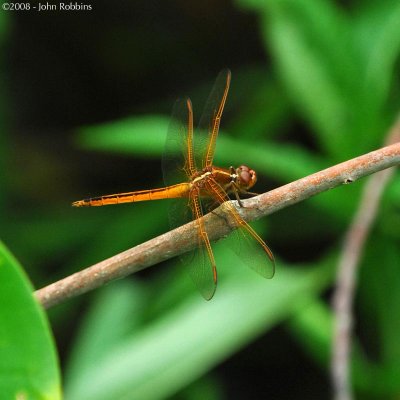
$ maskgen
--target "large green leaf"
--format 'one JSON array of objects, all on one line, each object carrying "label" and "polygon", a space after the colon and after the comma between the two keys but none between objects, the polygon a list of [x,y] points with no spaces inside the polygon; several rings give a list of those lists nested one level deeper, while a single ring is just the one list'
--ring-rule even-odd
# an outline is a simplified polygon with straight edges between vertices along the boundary
[{"label": "large green leaf", "polygon": [[46,317],[33,295],[33,289],[16,261],[0,241],[0,376],[0,389],[1,397],[5,399],[40,399],[55,400],[61,398],[60,381],[57,358],[52,337]]}]

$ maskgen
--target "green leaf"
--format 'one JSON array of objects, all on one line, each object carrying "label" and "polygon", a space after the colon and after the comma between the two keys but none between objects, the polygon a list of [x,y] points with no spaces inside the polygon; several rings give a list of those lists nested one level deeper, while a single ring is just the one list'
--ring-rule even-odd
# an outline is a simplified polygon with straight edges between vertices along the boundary
[{"label": "green leaf", "polygon": [[[366,393],[384,398],[394,396],[398,393],[400,386],[398,379],[400,369],[398,361],[400,357],[400,348],[398,338],[398,334],[400,327],[400,320],[398,310],[400,304],[398,264],[399,254],[398,246],[388,239],[382,240],[382,237],[374,236],[369,239],[368,243],[373,243],[373,246],[367,246],[359,272],[359,291],[356,319],[357,330],[353,330],[352,349],[351,353],[352,373],[354,388],[361,393]],[[332,340],[333,318],[332,311],[321,300],[316,300],[288,321],[287,325],[296,340],[304,349],[306,353],[314,358],[318,364],[327,369],[330,363]],[[362,341],[356,336],[361,333]],[[371,357],[371,348],[375,354]]]},{"label": "green leaf", "polygon": [[[292,144],[288,145],[257,141],[256,145],[252,142],[230,137],[226,132],[220,131],[215,158],[216,165],[227,166],[246,163],[268,175],[276,179],[284,181],[293,180],[317,171],[324,167],[325,163],[320,159],[299,146]],[[167,129],[167,119],[163,119],[163,125],[158,118],[153,124],[152,117],[146,118],[133,118],[122,120],[108,124],[84,128],[79,132],[78,141],[81,146],[98,151],[111,151],[121,153],[127,153],[138,156],[149,154],[160,157],[163,152]],[[140,136],[138,127],[143,126],[144,121],[155,128],[150,132],[151,140]]]},{"label": "green leaf", "polygon": [[387,4],[377,3],[373,6],[368,7],[367,11],[360,15],[357,34],[360,40],[364,39],[362,48],[364,52],[366,71],[365,86],[366,94],[375,104],[379,111],[387,98],[395,70],[395,64],[400,52],[400,4],[395,2],[390,2]]},{"label": "green leaf", "polygon": [[61,398],[60,381],[57,358],[54,344],[46,317],[33,295],[33,289],[16,261],[7,250],[0,241],[0,280],[1,284],[0,293],[0,392],[3,399],[15,399],[19,398],[30,399],[56,400]]},{"label": "green leaf", "polygon": [[79,146],[86,148],[111,151],[124,152],[130,154],[138,154],[143,157],[148,156],[159,156],[164,148],[165,139],[170,119],[168,117],[153,115],[147,115],[145,116],[128,118],[100,125],[84,127],[78,130],[77,142]]},{"label": "green leaf", "polygon": [[167,211],[168,201],[163,202],[147,202],[121,205],[116,208],[108,207],[94,208],[83,208],[75,210],[81,215],[81,218],[91,218],[89,215],[93,213],[106,215],[106,224],[97,226],[85,240],[85,248],[75,259],[73,264],[78,266],[89,265],[132,247],[163,233],[168,230],[168,218]]},{"label": "green leaf", "polygon": [[265,43],[272,49],[279,72],[293,100],[314,128],[323,150],[334,156],[343,156],[343,147],[346,143],[348,125],[349,111],[347,100],[348,93],[353,90],[357,70],[349,48],[348,25],[343,17],[330,2],[321,0],[295,0],[267,1],[259,4],[242,0],[239,4],[257,8],[263,15],[261,27]]},{"label": "green leaf", "polygon": [[[134,398],[157,399],[166,398],[196,379],[225,358],[272,326],[305,306],[325,287],[331,278],[331,274],[326,267],[305,271],[286,269],[279,261],[279,269],[273,280],[264,280],[244,267],[238,267],[223,275],[216,297],[210,302],[204,302],[196,292],[149,324],[145,325],[115,347],[89,370],[84,370],[80,376],[80,381],[75,381],[73,386],[68,385],[67,398],[74,399],[97,400]],[[223,258],[228,265],[241,264],[230,251],[216,250],[217,259]],[[93,321],[92,332],[102,323]]]},{"label": "green leaf", "polygon": [[312,356],[319,364],[326,368],[329,366],[330,356],[331,356],[332,330],[333,328],[332,315],[330,311],[320,300],[316,300],[288,321],[287,326],[291,331],[296,340],[298,341],[305,350],[307,354]]},{"label": "green leaf", "polygon": [[[226,107],[227,120],[229,125],[225,124],[225,117],[223,116],[221,125],[226,128],[230,135],[245,143],[252,143],[255,148],[260,140],[266,141],[268,139],[275,138],[290,125],[295,116],[288,101],[287,95],[282,86],[276,79],[272,73],[264,68],[247,68],[243,71],[235,72],[232,82],[228,100]],[[240,111],[235,113],[230,113],[230,109]]]},{"label": "green leaf", "polygon": [[400,253],[398,243],[382,236],[377,236],[369,239],[364,260],[363,267],[360,272],[360,291],[363,307],[363,314],[365,318],[365,325],[371,324],[380,330],[368,339],[373,343],[378,336],[380,340],[379,354],[379,358],[385,365],[396,364],[400,358],[400,343],[398,339],[398,333],[400,329],[400,314],[398,310],[400,306],[400,276],[398,267],[399,263]]},{"label": "green leaf", "polygon": [[66,371],[66,392],[68,395],[69,387],[74,387],[75,383],[80,381],[81,374],[91,369],[100,360],[117,346],[120,340],[126,337],[139,323],[140,309],[143,308],[144,293],[142,287],[138,284],[133,284],[127,280],[123,280],[104,288],[98,292],[92,308],[86,318],[78,333],[78,339],[73,349]]}]

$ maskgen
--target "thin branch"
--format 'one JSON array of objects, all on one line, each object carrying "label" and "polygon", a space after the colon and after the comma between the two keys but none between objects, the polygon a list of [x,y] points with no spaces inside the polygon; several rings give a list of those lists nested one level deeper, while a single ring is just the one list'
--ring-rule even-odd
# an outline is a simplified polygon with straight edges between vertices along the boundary
[{"label": "thin branch", "polygon": [[[99,287],[112,280],[120,278],[181,254],[194,248],[196,243],[194,226],[192,222],[103,261],[54,283],[35,292],[38,299],[46,309],[68,299]],[[246,221],[255,220],[340,185],[353,182],[360,178],[395,165],[400,164],[400,143],[398,143],[375,151],[329,168],[253,198],[243,201],[244,207],[238,210]],[[205,224],[210,240],[217,240],[227,235],[234,227],[233,221],[226,222],[227,216],[223,212],[224,205],[204,217]]]},{"label": "thin branch", "polygon": [[[331,375],[334,396],[335,400],[352,400],[352,393],[350,379],[350,357],[353,316],[352,312],[354,295],[357,281],[357,270],[369,232],[374,222],[378,212],[380,200],[387,183],[394,173],[395,169],[391,168],[380,172],[369,178],[364,188],[359,206],[345,238],[337,272],[337,285],[333,297],[333,304],[335,319],[332,348]],[[398,120],[389,132],[386,144],[400,142],[400,120]]]}]

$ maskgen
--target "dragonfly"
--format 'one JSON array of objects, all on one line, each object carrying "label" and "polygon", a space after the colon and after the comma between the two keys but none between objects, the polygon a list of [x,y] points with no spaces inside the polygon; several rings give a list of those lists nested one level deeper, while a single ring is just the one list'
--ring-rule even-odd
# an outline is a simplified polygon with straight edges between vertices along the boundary
[{"label": "dragonfly", "polygon": [[257,195],[249,191],[255,184],[257,180],[256,172],[245,164],[238,167],[221,168],[213,165],[213,160],[220,123],[231,81],[231,73],[228,68],[220,72],[211,91],[195,134],[193,128],[193,110],[190,98],[182,98],[177,100],[173,108],[171,121],[168,129],[165,147],[162,159],[162,167],[165,187],[153,189],[99,196],[77,201],[71,205],[78,207],[87,206],[97,206],[163,199],[172,199],[169,212],[171,230],[194,219],[197,245],[194,250],[181,256],[182,261],[188,268],[193,281],[205,299],[210,300],[215,293],[218,281],[216,263],[209,236],[204,224],[203,215],[208,211],[224,203],[226,211],[237,228],[233,249],[249,267],[265,278],[272,278],[275,270],[274,256],[265,242],[241,216],[228,194],[234,195],[240,207],[244,207],[239,195]]}]

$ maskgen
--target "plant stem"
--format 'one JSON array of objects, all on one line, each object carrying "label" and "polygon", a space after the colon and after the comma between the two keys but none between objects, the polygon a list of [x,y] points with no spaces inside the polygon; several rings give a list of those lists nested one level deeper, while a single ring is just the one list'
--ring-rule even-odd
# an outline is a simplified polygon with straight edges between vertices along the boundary
[{"label": "plant stem", "polygon": [[[85,293],[113,280],[118,279],[193,249],[196,245],[195,226],[192,222],[123,252],[36,291],[35,294],[41,304],[46,308],[59,304],[72,297]],[[326,169],[242,202],[244,207],[238,209],[242,217],[247,221],[255,220],[268,215],[340,185],[353,182],[360,178],[390,167],[400,164],[400,143],[396,143]],[[210,240],[217,240],[227,235],[234,227],[234,222],[226,223],[227,216],[223,212],[224,204],[222,206],[205,216],[204,221]]]}]

